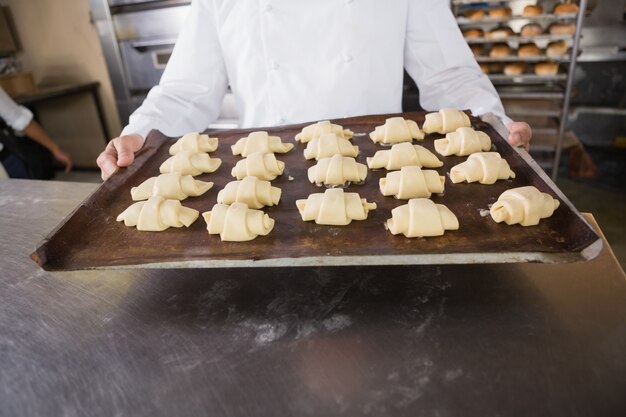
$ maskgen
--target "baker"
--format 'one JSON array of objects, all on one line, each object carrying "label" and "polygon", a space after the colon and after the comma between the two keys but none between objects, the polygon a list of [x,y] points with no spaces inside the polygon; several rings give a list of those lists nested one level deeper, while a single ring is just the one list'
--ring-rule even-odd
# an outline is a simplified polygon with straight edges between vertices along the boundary
[{"label": "baker", "polygon": [[497,92],[487,77],[482,74],[458,27],[447,2],[436,0],[396,0],[392,2],[373,0],[322,0],[313,2],[305,0],[195,0],[159,84],[152,88],[143,104],[131,115],[128,124],[117,138],[111,140],[97,160],[104,180],[119,167],[130,165],[151,129],[158,129],[169,136],[179,136],[191,131],[202,131],[218,117],[223,98],[229,86],[234,94],[241,127],[272,126],[352,116],[401,112],[403,67],[418,85],[422,107],[429,110],[451,107],[470,110],[478,115],[490,112],[499,117],[509,129],[511,145],[528,147],[532,131],[527,123],[513,121],[506,116]]}]

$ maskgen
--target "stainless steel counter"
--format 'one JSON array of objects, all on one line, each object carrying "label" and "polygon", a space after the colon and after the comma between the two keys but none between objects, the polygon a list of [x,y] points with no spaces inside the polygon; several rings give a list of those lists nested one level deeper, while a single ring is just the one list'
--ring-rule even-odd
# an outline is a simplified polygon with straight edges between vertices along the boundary
[{"label": "stainless steel counter", "polygon": [[350,415],[454,416],[458,415],[623,416],[626,412],[626,279],[607,245],[599,257],[585,264],[555,265],[514,265],[198,270],[96,271],[46,274],[28,258],[37,243],[95,187],[88,184],[10,180],[0,181],[0,416],[155,416],[204,415],[217,416]]}]

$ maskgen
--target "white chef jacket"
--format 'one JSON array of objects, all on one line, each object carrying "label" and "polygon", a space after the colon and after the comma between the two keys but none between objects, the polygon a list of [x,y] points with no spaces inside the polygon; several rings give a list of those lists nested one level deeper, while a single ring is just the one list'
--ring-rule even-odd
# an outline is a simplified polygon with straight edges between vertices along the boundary
[{"label": "white chef jacket", "polygon": [[352,116],[401,112],[404,67],[419,87],[421,106],[427,110],[449,107],[472,110],[474,114],[493,113],[508,122],[498,95],[490,81],[480,70],[456,23],[446,0],[194,0],[171,57],[159,84],[151,90],[143,104],[132,114],[123,134],[137,133],[145,137],[151,128],[158,129],[172,137],[192,131],[201,131],[218,118],[223,98],[230,84],[242,127],[270,126]]},{"label": "white chef jacket", "polygon": [[[19,105],[12,100],[0,86],[0,118],[2,118],[8,126],[17,131],[21,131],[30,123],[33,118],[33,115],[31,111],[23,106]],[[0,150],[2,150],[4,146],[0,142]]]}]

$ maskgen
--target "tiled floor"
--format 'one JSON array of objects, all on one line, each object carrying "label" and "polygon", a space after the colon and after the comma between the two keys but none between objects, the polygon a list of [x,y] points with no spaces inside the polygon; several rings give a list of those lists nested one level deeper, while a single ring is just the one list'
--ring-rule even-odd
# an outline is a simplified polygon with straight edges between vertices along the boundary
[{"label": "tiled floor", "polygon": [[[595,183],[588,180],[578,180],[562,176],[556,183],[580,211],[592,213],[600,226],[623,268],[626,269],[626,189],[622,190],[616,189],[613,185],[604,187],[601,183]],[[96,183],[101,182],[99,172],[93,171],[74,171],[68,174],[59,172],[54,180],[63,181],[87,182]]]}]

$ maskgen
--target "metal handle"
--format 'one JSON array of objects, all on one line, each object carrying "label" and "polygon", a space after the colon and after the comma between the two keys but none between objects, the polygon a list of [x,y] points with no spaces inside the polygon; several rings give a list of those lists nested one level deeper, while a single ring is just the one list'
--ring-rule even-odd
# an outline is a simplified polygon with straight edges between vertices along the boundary
[{"label": "metal handle", "polygon": [[173,39],[164,39],[162,40],[153,40],[135,41],[130,44],[132,48],[139,49],[151,47],[166,46],[173,46],[177,40]]}]

